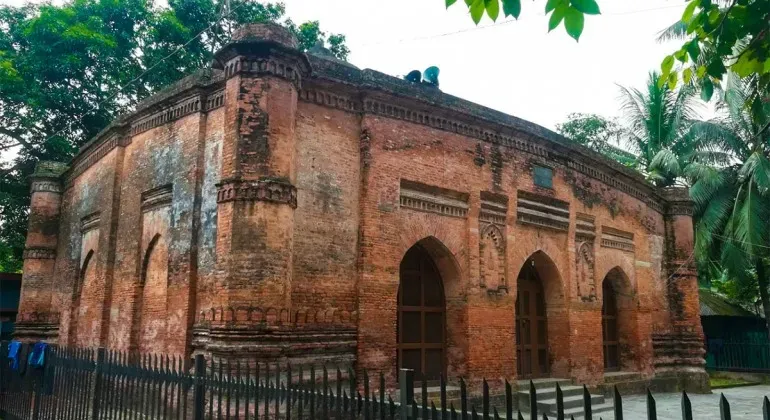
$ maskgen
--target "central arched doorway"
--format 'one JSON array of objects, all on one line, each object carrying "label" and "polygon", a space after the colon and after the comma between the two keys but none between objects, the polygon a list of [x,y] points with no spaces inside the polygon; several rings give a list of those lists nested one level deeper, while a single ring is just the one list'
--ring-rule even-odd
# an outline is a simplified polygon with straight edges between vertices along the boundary
[{"label": "central arched doorway", "polygon": [[400,282],[398,295],[397,356],[399,368],[413,369],[416,378],[437,379],[445,372],[445,300],[442,279],[432,258],[423,246],[416,244],[406,252],[400,266]]},{"label": "central arched doorway", "polygon": [[530,258],[526,262],[519,273],[517,284],[516,318],[517,370],[519,376],[523,378],[534,378],[548,376],[549,372],[547,333],[547,317],[543,285],[534,265],[534,260]]}]

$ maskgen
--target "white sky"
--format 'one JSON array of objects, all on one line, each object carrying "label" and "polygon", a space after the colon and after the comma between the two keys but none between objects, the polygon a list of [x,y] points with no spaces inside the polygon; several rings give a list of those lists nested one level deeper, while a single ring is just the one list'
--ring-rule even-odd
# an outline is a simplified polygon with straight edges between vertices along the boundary
[{"label": "white sky", "polygon": [[[563,121],[570,112],[595,113],[606,116],[617,116],[619,112],[617,84],[642,88],[650,70],[658,69],[662,59],[679,47],[676,42],[661,45],[655,42],[656,33],[680,19],[686,3],[681,0],[598,0],[603,15],[586,17],[585,29],[578,44],[568,36],[562,25],[549,34],[544,10],[545,0],[522,0],[522,12],[519,20],[496,25],[480,29],[474,25],[462,0],[446,11],[443,0],[284,0],[288,16],[296,22],[319,20],[323,31],[346,34],[351,53],[349,61],[361,68],[369,68],[400,77],[414,69],[422,70],[434,64],[440,68],[440,86],[443,91],[551,128]],[[485,16],[479,27],[491,25],[492,21]]]},{"label": "white sky", "polygon": [[[349,60],[360,68],[369,68],[400,77],[414,69],[422,70],[434,64],[440,68],[440,83],[443,91],[553,129],[572,112],[594,113],[610,117],[619,115],[617,84],[642,88],[650,70],[657,69],[663,57],[678,48],[677,41],[662,45],[655,42],[656,33],[680,18],[685,6],[684,0],[598,0],[603,15],[586,17],[585,29],[579,43],[568,36],[562,25],[549,34],[544,10],[545,0],[522,0],[522,13],[518,21],[499,19],[495,25],[485,16],[478,28],[473,23],[462,0],[446,11],[442,0],[284,0],[288,17],[297,22],[318,19],[324,32],[345,34],[351,53]],[[13,158],[16,150],[7,150],[0,157],[0,161]],[[27,0],[0,0],[0,3],[21,5]]]}]

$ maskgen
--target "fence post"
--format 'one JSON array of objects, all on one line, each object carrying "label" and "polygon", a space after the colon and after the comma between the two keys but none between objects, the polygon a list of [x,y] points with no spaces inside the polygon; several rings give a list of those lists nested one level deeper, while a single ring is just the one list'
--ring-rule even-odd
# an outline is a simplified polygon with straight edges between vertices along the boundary
[{"label": "fence post", "polygon": [[103,388],[103,376],[104,364],[106,356],[106,348],[100,347],[97,352],[97,358],[94,373],[95,371],[94,384],[92,394],[92,403],[91,407],[92,409],[90,418],[93,420],[99,420],[100,404],[100,395]]},{"label": "fence post", "polygon": [[399,373],[399,384],[400,390],[399,394],[401,413],[401,420],[406,420],[410,417],[409,408],[413,401],[414,371],[411,369],[401,369]]},{"label": "fence post", "polygon": [[[201,353],[195,356],[194,369],[194,390],[193,413],[193,420],[204,420],[205,402],[205,383],[204,378],[206,369],[206,365],[204,357]],[[258,400],[254,403],[258,406],[259,402]]]}]

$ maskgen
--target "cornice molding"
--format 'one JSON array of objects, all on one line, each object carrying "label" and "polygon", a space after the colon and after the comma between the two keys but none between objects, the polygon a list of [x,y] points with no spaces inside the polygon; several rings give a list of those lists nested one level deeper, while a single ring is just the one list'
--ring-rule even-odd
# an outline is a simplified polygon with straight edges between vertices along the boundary
[{"label": "cornice molding", "polygon": [[269,179],[263,179],[252,181],[233,179],[229,179],[217,184],[218,189],[217,198],[217,203],[225,203],[235,201],[263,201],[281,204],[286,204],[293,208],[297,208],[297,188],[288,182],[283,180]]},{"label": "cornice molding", "polygon": [[224,68],[225,80],[237,75],[266,76],[271,76],[280,78],[291,82],[297,90],[301,89],[302,82],[303,78],[309,74],[309,65],[304,55],[273,51],[271,55],[263,57],[241,56],[237,56],[228,61]]},{"label": "cornice molding", "polygon": [[132,114],[124,119],[122,123],[106,130],[93,139],[85,151],[74,158],[71,168],[65,175],[64,186],[65,190],[72,186],[72,181],[118,146],[125,147],[131,143],[132,137],[159,126],[169,123],[196,112],[208,112],[224,106],[224,88],[218,87],[210,92],[198,89],[192,94],[171,97],[152,106],[145,110]]},{"label": "cornice molding", "polygon": [[56,250],[52,248],[40,247],[28,247],[23,250],[23,256],[22,256],[24,260],[33,259],[56,259]]},{"label": "cornice molding", "polygon": [[[491,127],[498,124],[471,124],[454,117],[448,117],[441,114],[451,114],[455,112],[432,104],[426,106],[442,111],[437,112],[393,103],[395,99],[371,98],[359,100],[349,96],[332,93],[327,90],[311,88],[301,90],[299,97],[302,101],[350,112],[376,115],[406,121],[504,146],[544,159],[554,164],[561,163],[568,168],[581,173],[644,202],[648,207],[661,214],[665,214],[665,206],[660,197],[653,191],[644,191],[652,188],[647,186],[638,186],[632,181],[624,180],[625,176],[619,176],[600,169],[590,161],[577,160],[570,156],[532,141],[533,136],[528,134],[512,135],[502,133],[500,129]],[[520,133],[515,127],[501,127],[505,130]]]},{"label": "cornice molding", "polygon": [[61,193],[63,190],[62,185],[60,179],[52,177],[30,177],[31,187],[31,193],[44,192],[57,193]]}]

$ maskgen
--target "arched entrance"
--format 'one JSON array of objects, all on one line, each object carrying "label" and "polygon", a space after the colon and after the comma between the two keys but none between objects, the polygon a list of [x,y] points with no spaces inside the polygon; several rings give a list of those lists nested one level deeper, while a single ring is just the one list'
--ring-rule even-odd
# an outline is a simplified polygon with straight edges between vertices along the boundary
[{"label": "arched entrance", "polygon": [[548,376],[549,372],[547,333],[547,317],[543,285],[536,269],[534,259],[530,258],[526,261],[519,274],[517,282],[516,320],[516,337],[517,351],[516,355],[518,375],[523,378],[534,378]]},{"label": "arched entrance", "polygon": [[638,357],[641,344],[636,334],[637,329],[636,325],[637,299],[632,285],[627,274],[619,266],[608,271],[602,282],[602,344],[604,359],[604,368],[606,372],[617,371],[635,371],[638,367]]},{"label": "arched entrance", "polygon": [[602,287],[603,293],[602,316],[602,327],[604,366],[605,371],[616,371],[620,369],[619,356],[619,342],[618,319],[617,296],[609,276],[604,279]]},{"label": "arched entrance", "polygon": [[445,300],[442,280],[438,270],[431,256],[423,246],[416,244],[406,252],[400,266],[400,282],[398,296],[397,350],[398,368],[413,369],[417,378],[438,379],[445,371]]}]

